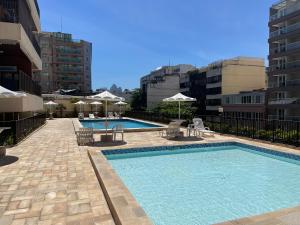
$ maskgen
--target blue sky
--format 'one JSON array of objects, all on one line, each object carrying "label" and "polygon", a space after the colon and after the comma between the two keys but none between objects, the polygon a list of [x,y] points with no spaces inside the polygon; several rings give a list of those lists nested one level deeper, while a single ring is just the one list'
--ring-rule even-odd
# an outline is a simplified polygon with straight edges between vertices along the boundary
[{"label": "blue sky", "polygon": [[61,31],[61,16],[63,23],[63,32],[72,33],[75,39],[83,39],[93,43],[93,59],[92,72],[94,89],[101,87],[109,87],[114,83],[125,88],[134,88],[139,86],[139,80],[141,76],[162,65],[185,63],[201,66],[217,60],[238,56],[255,56],[267,59],[268,49],[267,41],[268,35],[268,16],[269,8],[275,0],[217,0],[213,1],[195,0],[80,0],[73,1],[67,0],[39,0],[41,14],[42,30],[47,31]]}]

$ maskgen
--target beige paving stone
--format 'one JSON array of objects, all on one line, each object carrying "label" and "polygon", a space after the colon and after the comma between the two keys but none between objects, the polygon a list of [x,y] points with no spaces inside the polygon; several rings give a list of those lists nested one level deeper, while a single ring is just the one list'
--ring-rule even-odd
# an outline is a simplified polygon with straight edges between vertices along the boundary
[{"label": "beige paving stone", "polygon": [[[65,225],[70,219],[68,215],[68,205],[73,203],[78,206],[77,213],[72,216],[80,215],[77,219],[79,222],[81,217],[88,218],[92,221],[97,218],[99,213],[93,213],[92,204],[99,206],[98,211],[110,214],[107,204],[95,175],[86,151],[77,145],[75,133],[71,119],[58,119],[51,121],[47,121],[47,124],[17,146],[8,150],[8,155],[12,155],[19,158],[17,162],[6,166],[0,167],[0,217],[3,222],[5,218],[5,225],[48,225],[61,224]],[[93,195],[89,195],[89,190],[93,190]],[[80,200],[85,200],[82,202],[77,202]]]}]

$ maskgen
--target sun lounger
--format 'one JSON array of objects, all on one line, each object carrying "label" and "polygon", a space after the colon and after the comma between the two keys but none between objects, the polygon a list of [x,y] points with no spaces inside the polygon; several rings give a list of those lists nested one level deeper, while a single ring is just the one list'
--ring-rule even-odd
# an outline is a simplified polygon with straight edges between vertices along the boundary
[{"label": "sun lounger", "polygon": [[183,134],[180,130],[180,126],[182,122],[183,121],[174,121],[169,123],[167,128],[161,131],[160,130],[160,134],[162,137],[166,137],[168,139],[176,138],[184,136],[183,135]]},{"label": "sun lounger", "polygon": [[187,130],[188,128],[188,133],[190,136],[191,132],[194,132],[194,135],[198,135],[197,134],[201,135],[201,134],[203,135],[208,134],[206,135],[214,136],[215,132],[210,130],[210,128],[209,127],[205,127],[203,122],[201,118],[194,118],[193,120],[193,124],[189,124]]},{"label": "sun lounger", "polygon": [[82,113],[78,113],[78,118],[80,119],[84,119],[84,114]]},{"label": "sun lounger", "polygon": [[95,119],[95,118],[94,114],[90,113],[92,114],[89,114],[89,119]]},{"label": "sun lounger", "polygon": [[108,112],[108,118],[114,118],[114,116],[112,112]]},{"label": "sun lounger", "polygon": [[92,128],[79,128],[79,131],[76,132],[78,145],[84,145],[94,143],[93,130]]},{"label": "sun lounger", "polygon": [[116,125],[112,128],[113,140],[116,141],[117,135],[117,134],[121,134],[122,136],[122,141],[124,141],[124,129],[122,125]]}]

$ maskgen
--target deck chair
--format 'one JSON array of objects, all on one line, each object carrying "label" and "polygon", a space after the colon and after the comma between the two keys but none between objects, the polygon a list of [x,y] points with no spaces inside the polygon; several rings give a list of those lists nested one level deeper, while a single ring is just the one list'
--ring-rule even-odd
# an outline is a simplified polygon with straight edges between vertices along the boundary
[{"label": "deck chair", "polygon": [[206,135],[206,134],[212,136],[214,136],[215,132],[210,130],[210,128],[209,127],[205,127],[203,122],[201,118],[194,118],[193,120],[193,124],[189,124],[188,127],[188,131],[190,128],[190,131],[188,132],[194,131],[195,134]]},{"label": "deck chair", "polygon": [[78,113],[78,118],[80,119],[84,119],[84,114],[82,113]]},{"label": "deck chair", "polygon": [[89,115],[89,119],[95,119],[95,117],[93,113],[90,113]]},{"label": "deck chair", "polygon": [[115,140],[116,142],[117,134],[121,134],[122,136],[122,141],[124,141],[124,129],[123,125],[118,124],[116,125],[112,128],[113,140],[114,142]]},{"label": "deck chair", "polygon": [[114,118],[114,116],[112,112],[108,112],[108,118]]},{"label": "deck chair", "polygon": [[76,132],[78,145],[81,145],[92,144],[90,143],[94,144],[93,129],[91,128],[79,128],[79,131]]},{"label": "deck chair", "polygon": [[161,131],[160,130],[160,134],[162,137],[166,137],[168,139],[176,138],[184,136],[183,135],[183,134],[180,130],[180,126],[182,122],[183,121],[174,121],[169,123],[167,128]]}]

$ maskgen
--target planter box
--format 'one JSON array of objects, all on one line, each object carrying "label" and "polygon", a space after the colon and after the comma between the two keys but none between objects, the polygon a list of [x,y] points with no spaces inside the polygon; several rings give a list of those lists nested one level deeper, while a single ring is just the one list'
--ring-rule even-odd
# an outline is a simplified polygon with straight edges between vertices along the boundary
[{"label": "planter box", "polygon": [[1,158],[5,157],[6,153],[6,147],[4,146],[0,146],[0,158]]},{"label": "planter box", "polygon": [[100,138],[101,142],[112,142],[113,140],[113,135],[101,135]]}]

